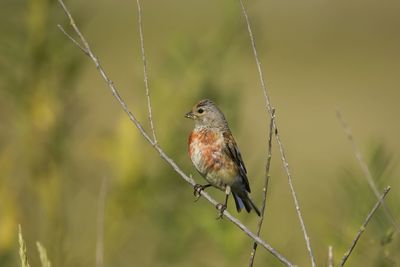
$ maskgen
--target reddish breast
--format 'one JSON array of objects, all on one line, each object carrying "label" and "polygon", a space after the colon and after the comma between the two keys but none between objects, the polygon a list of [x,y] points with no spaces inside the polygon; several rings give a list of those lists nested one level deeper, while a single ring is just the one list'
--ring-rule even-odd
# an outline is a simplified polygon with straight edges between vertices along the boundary
[{"label": "reddish breast", "polygon": [[189,136],[188,143],[189,150],[188,148],[189,156],[191,159],[193,154],[193,150],[192,146],[196,141],[198,137],[197,138],[197,133],[194,131],[193,130]]},{"label": "reddish breast", "polygon": [[221,154],[222,143],[223,143],[219,133],[215,131],[206,130],[195,130],[190,134],[189,139],[189,155],[193,162],[200,172],[203,172],[211,167],[219,169],[221,161],[222,153]]},{"label": "reddish breast", "polygon": [[191,156],[193,152],[192,150],[196,148],[197,147],[201,149],[207,146],[214,146],[218,144],[218,136],[216,132],[212,131],[203,130],[197,131],[198,130],[193,130],[189,136],[188,142],[189,148],[189,155]]}]

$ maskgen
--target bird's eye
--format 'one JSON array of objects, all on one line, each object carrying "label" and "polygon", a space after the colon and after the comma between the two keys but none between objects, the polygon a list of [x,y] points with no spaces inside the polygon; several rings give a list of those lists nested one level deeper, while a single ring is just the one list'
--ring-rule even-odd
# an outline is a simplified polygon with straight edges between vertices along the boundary
[{"label": "bird's eye", "polygon": [[196,111],[200,114],[201,114],[205,111],[201,108],[200,108]]}]

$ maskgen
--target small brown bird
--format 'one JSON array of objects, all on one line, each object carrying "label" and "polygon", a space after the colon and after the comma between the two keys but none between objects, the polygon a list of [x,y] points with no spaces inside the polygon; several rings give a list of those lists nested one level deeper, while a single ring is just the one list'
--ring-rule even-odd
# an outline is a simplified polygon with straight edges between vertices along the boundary
[{"label": "small brown bird", "polygon": [[249,197],[250,189],[246,169],[242,159],[241,154],[233,137],[223,114],[214,104],[211,100],[205,99],[197,103],[185,116],[186,117],[194,120],[195,126],[189,137],[189,155],[196,169],[210,184],[202,185],[197,184],[195,187],[195,195],[200,197],[200,191],[210,186],[215,186],[226,193],[225,204],[219,207],[220,211],[220,218],[223,212],[227,207],[228,198],[231,191],[234,198],[237,210],[239,213],[243,207],[249,213],[253,208],[259,217],[261,213]]}]

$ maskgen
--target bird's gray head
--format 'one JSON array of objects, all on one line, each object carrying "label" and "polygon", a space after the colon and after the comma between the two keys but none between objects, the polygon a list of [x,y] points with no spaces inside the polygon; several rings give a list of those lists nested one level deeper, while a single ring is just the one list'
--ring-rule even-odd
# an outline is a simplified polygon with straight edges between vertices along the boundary
[{"label": "bird's gray head", "polygon": [[195,120],[195,126],[198,127],[222,128],[227,128],[227,123],[223,114],[218,108],[210,99],[205,99],[200,101],[193,107],[191,111],[186,114],[185,117]]}]

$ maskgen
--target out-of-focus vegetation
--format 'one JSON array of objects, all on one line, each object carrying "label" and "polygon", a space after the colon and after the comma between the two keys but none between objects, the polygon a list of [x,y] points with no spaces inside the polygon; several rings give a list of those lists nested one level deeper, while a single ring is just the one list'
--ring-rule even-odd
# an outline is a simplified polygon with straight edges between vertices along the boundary
[{"label": "out-of-focus vegetation", "polygon": [[[40,240],[53,266],[95,266],[97,204],[101,181],[105,175],[108,181],[105,215],[104,258],[105,266],[245,266],[253,242],[226,220],[215,221],[216,210],[203,200],[193,203],[192,189],[168,167],[142,138],[115,101],[90,62],[57,28],[57,24],[67,24],[63,13],[55,0],[3,0],[0,4],[1,21],[0,28],[0,266],[19,266],[17,225],[22,224],[30,266],[40,266],[40,258],[35,245]],[[389,184],[393,187],[386,201],[396,219],[400,221],[400,189],[398,160],[400,148],[399,100],[400,38],[400,1],[325,2],[311,1],[259,1],[247,3],[266,77],[303,213],[319,265],[326,263],[329,244],[333,246],[337,263],[349,245],[359,227],[376,200],[363,175],[335,115],[334,109],[339,106],[350,125],[380,189]],[[238,1],[165,1],[147,0],[142,2],[145,44],[156,128],[162,148],[199,182],[203,182],[192,167],[186,151],[187,136],[192,126],[183,116],[197,100],[208,97],[215,100],[226,114],[248,168],[253,198],[260,204],[266,157],[268,121],[244,22]],[[148,129],[139,44],[135,1],[67,1],[90,43],[131,109]],[[273,154],[266,220],[262,232],[263,238],[299,266],[308,266],[309,260],[276,146]],[[348,266],[396,266],[400,264],[400,237],[394,231],[381,209],[373,219],[348,262]],[[260,248],[255,261],[257,266],[278,266],[277,260]],[[258,218],[253,214],[242,213],[237,216],[253,230]],[[222,200],[223,194],[211,188],[210,193]]]}]

